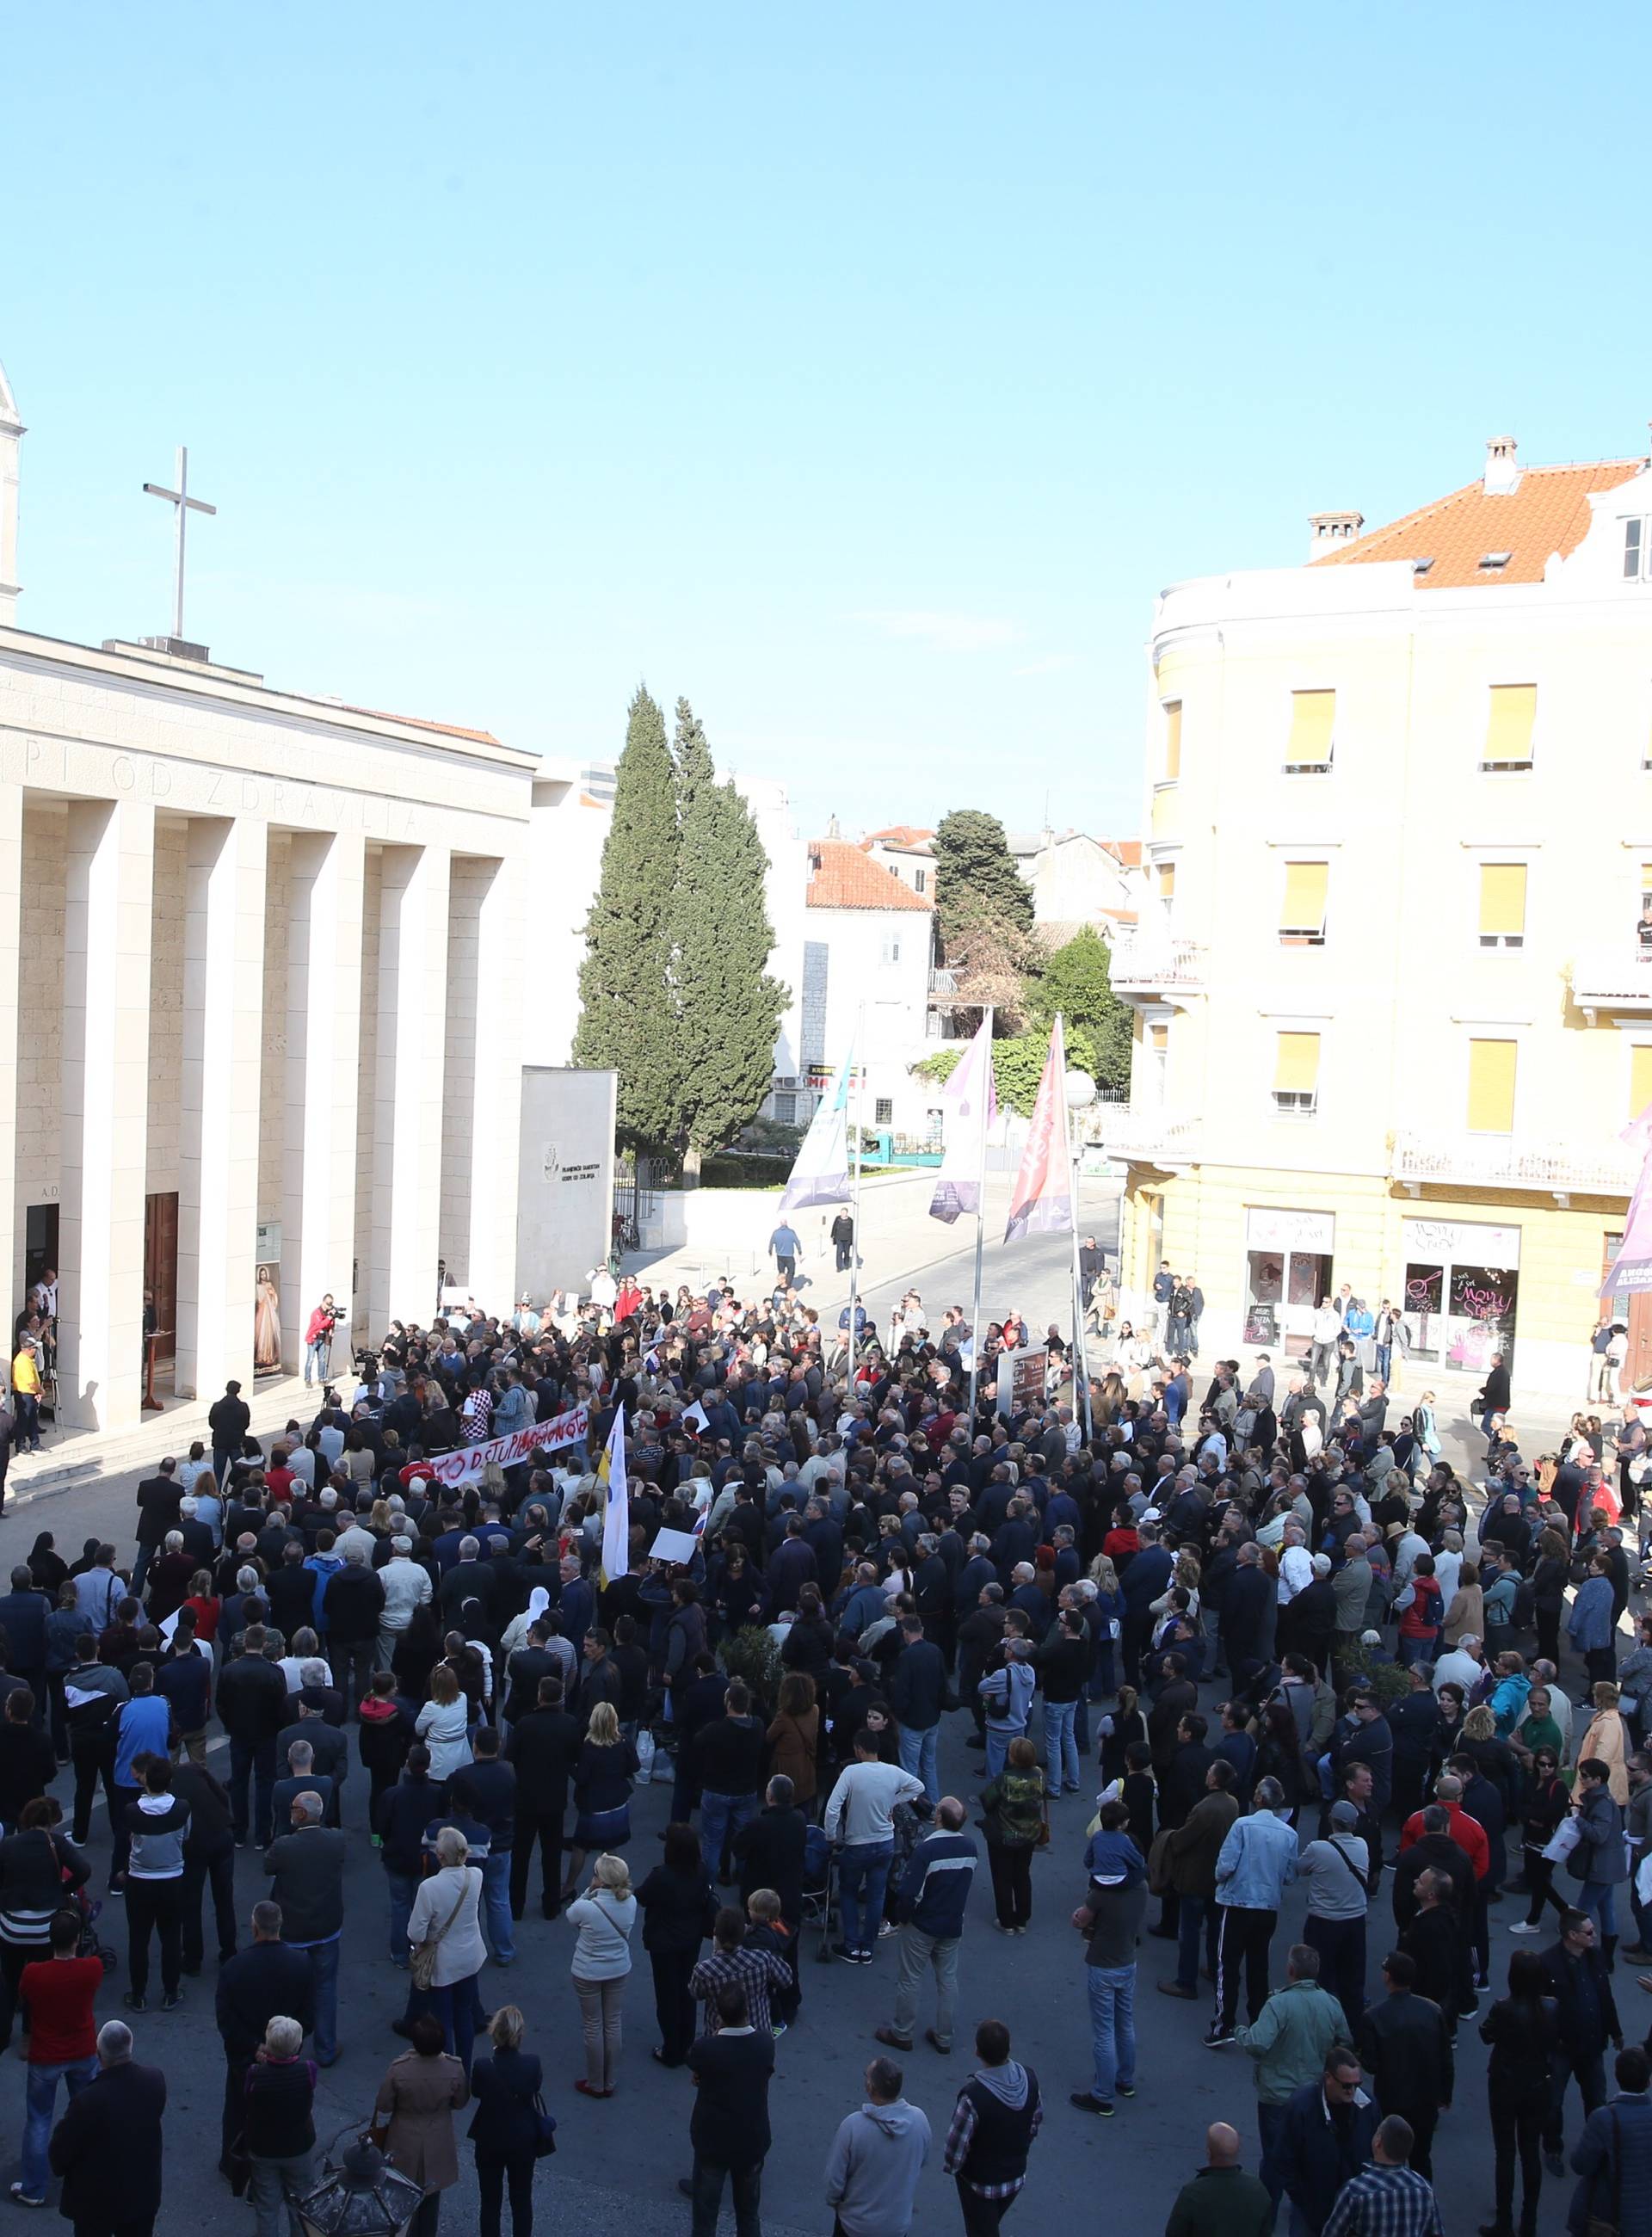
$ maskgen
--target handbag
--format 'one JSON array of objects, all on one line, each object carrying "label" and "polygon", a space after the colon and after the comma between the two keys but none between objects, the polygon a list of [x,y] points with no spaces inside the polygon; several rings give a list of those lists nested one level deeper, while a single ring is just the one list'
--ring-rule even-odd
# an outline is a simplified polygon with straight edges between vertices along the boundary
[{"label": "handbag", "polygon": [[555,2140],[556,2119],[546,2109],[541,2092],[536,2091],[533,2101],[533,2109],[536,2122],[535,2157],[539,2160],[552,2155],[557,2149]]},{"label": "handbag", "polygon": [[413,1985],[422,1992],[428,1992],[433,1986],[438,1949],[457,1919],[470,1892],[468,1868],[466,1885],[441,1928],[433,1934],[427,1932],[424,1939],[413,1950],[410,1968]]},{"label": "handbag", "polygon": [[1584,2237],[1619,2237],[1622,2221],[1622,2144],[1619,2116],[1615,2107],[1609,2115],[1612,2135],[1612,2208],[1609,2221],[1592,2213],[1585,2217],[1583,2227]]}]

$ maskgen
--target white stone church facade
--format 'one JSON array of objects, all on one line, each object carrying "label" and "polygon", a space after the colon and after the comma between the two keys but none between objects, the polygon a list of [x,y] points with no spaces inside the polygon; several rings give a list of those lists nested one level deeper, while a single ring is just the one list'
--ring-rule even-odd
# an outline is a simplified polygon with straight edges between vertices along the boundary
[{"label": "white stone church facade", "polygon": [[506,1310],[514,1281],[522,1050],[521,928],[534,757],[487,736],[274,690],[256,676],[151,644],[59,643],[15,628],[17,415],[0,373],[0,1268],[9,1269],[10,1313],[45,1268],[58,1275],[61,1418],[74,1427],[127,1428],[141,1415],[145,1286],[153,1291],[165,1387],[202,1397],[301,1357],[305,1323],[324,1291],[348,1303],[352,1336],[380,1336],[392,1318],[430,1320],[441,1277]]}]

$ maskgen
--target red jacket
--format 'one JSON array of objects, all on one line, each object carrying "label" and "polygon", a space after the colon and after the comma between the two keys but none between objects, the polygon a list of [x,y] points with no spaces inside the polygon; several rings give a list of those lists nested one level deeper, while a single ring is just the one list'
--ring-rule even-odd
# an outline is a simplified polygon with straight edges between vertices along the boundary
[{"label": "red jacket", "polygon": [[[1450,1814],[1450,1835],[1471,1862],[1477,1881],[1485,1879],[1491,1867],[1488,1838],[1483,1828],[1457,1804],[1442,1805]],[[1419,1810],[1407,1820],[1403,1829],[1400,1845],[1402,1853],[1421,1838],[1424,1831],[1423,1814]]]}]

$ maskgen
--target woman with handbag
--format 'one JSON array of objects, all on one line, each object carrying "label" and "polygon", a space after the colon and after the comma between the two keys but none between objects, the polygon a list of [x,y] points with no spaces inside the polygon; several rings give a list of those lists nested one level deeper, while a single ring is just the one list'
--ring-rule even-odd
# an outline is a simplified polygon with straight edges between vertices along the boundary
[{"label": "woman with handbag", "polygon": [[495,2011],[487,2033],[493,2050],[477,2057],[471,2078],[475,2112],[467,2135],[474,2148],[480,2199],[479,2237],[500,2237],[503,2196],[508,2182],[513,2237],[532,2237],[532,2176],[537,2160],[554,2150],[554,2119],[545,2111],[541,2096],[541,2060],[522,2049],[526,2024],[520,2009],[509,2004]]},{"label": "woman with handbag", "polygon": [[624,1859],[610,1854],[597,1858],[587,1893],[570,1904],[565,1915],[578,1931],[571,1970],[581,2012],[586,2071],[573,2085],[583,2095],[611,2097],[621,2046],[621,2009],[625,1980],[632,1966],[630,1942],[638,1909]]},{"label": "woman with handbag", "polygon": [[479,1868],[468,1864],[469,1844],[455,1827],[442,1826],[434,1843],[439,1869],[420,1884],[408,1919],[413,1989],[428,1996],[430,2009],[442,2028],[446,2048],[467,2076],[471,2069],[476,2004],[474,1983],[486,1957],[479,1922],[479,1906],[484,1877]]},{"label": "woman with handbag", "polygon": [[470,2100],[470,2087],[459,2060],[446,2053],[441,2023],[433,2013],[421,2012],[409,2024],[412,2049],[393,2062],[377,2094],[371,2137],[399,2171],[420,2185],[425,2195],[407,2227],[406,2237],[436,2237],[442,2191],[458,2183],[459,2165],[453,2115]]}]

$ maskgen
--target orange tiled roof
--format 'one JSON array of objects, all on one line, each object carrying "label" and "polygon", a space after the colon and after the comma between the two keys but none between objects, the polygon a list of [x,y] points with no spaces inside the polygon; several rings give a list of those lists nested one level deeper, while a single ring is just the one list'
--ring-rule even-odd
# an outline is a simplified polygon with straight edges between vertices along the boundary
[{"label": "orange tiled roof", "polygon": [[361,714],[378,719],[392,721],[406,726],[491,745],[501,743],[492,733],[420,718],[414,718],[385,710],[351,706],[345,710]]},{"label": "orange tiled roof", "polygon": [[1123,868],[1140,868],[1142,861],[1142,842],[1139,840],[1120,840],[1104,842],[1114,855]]},{"label": "orange tiled roof", "polygon": [[921,848],[928,852],[928,843],[934,836],[933,830],[927,828],[897,825],[869,833],[860,843],[864,849],[880,842],[894,848],[910,850]]},{"label": "orange tiled roof", "polygon": [[889,870],[870,860],[859,846],[844,841],[822,840],[809,842],[810,874],[805,905],[816,908],[902,909],[928,912],[932,906],[928,898],[915,894]]},{"label": "orange tiled roof", "polygon": [[[1541,582],[1550,555],[1569,556],[1591,524],[1589,494],[1615,488],[1642,470],[1647,461],[1635,459],[1571,465],[1524,468],[1516,492],[1489,496],[1478,480],[1312,561],[1315,566],[1429,558],[1433,564],[1416,579],[1423,588]],[[1483,570],[1479,563],[1487,553],[1501,551],[1512,555],[1504,567]]]}]

